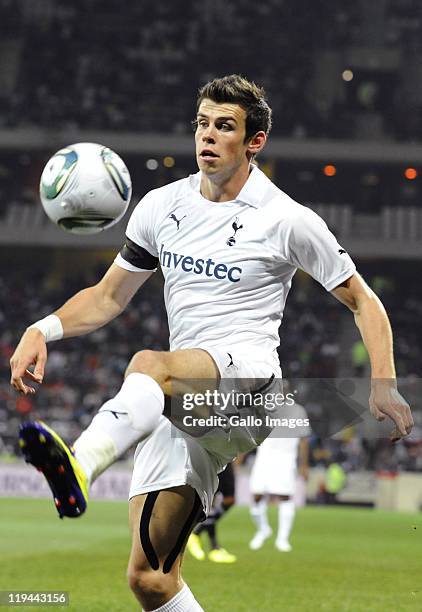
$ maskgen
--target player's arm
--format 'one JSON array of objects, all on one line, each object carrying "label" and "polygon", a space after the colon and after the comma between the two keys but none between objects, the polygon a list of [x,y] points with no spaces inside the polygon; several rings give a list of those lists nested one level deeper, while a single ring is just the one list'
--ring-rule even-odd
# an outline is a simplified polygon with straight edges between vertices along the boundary
[{"label": "player's arm", "polygon": [[64,338],[77,336],[89,333],[103,326],[122,312],[140,287],[151,275],[153,271],[144,271],[134,272],[126,270],[113,263],[100,282],[77,293],[53,314],[59,317],[62,325]]},{"label": "player's arm", "polygon": [[365,282],[359,274],[355,273],[348,279],[331,291],[333,295],[353,312],[355,321],[369,355],[371,367],[371,387],[370,406],[371,412],[377,420],[384,420],[386,416],[390,417],[396,426],[391,435],[393,440],[406,436],[412,429],[413,421],[410,409],[407,403],[397,390],[396,375],[394,361],[392,332],[389,320],[381,301]]},{"label": "player's arm", "polygon": [[[31,327],[25,331],[10,361],[11,369],[11,384],[17,390],[26,394],[35,392],[34,388],[26,385],[22,378],[26,377],[38,383],[42,382],[47,355],[46,342],[49,338],[79,336],[93,331],[103,326],[121,313],[139,288],[152,274],[153,270],[135,272],[124,269],[113,263],[100,282],[79,292],[67,301],[63,306],[53,313],[53,317],[46,323],[46,328],[43,333],[39,328]],[[33,373],[29,372],[28,368],[33,365],[34,369]]]}]

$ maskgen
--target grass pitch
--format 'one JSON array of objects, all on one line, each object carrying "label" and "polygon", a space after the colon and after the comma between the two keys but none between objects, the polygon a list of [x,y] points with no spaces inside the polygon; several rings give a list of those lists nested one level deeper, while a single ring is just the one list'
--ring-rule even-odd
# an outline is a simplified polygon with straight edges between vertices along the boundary
[{"label": "grass pitch", "polygon": [[[293,552],[281,553],[274,549],[272,537],[258,552],[249,552],[248,543],[254,531],[247,509],[238,507],[231,510],[221,523],[219,533],[222,545],[238,556],[238,562],[232,565],[218,565],[208,561],[198,562],[186,555],[184,566],[184,576],[206,612],[257,612],[374,611],[422,611],[422,516],[358,509],[310,507],[298,512],[292,538]],[[58,521],[51,500],[0,499],[0,590],[44,590],[69,591],[70,607],[53,608],[80,612],[133,611],[140,610],[126,585],[125,573],[130,541],[127,526],[127,504],[118,502],[91,502],[87,515],[77,520]],[[269,517],[275,528],[276,513],[273,507]],[[38,606],[31,606],[31,610],[45,610]],[[0,610],[10,609],[1,605]]]}]

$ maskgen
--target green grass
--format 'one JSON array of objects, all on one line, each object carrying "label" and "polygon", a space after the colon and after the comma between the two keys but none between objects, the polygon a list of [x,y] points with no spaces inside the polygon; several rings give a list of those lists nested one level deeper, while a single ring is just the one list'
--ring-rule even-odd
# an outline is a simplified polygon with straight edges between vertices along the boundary
[{"label": "green grass", "polygon": [[[219,531],[221,542],[229,550],[239,556],[235,565],[217,565],[208,561],[198,562],[186,555],[184,576],[206,612],[257,612],[374,611],[393,612],[422,610],[422,519],[421,515],[392,513],[359,509],[309,507],[298,513],[292,539],[293,551],[287,554],[277,552],[269,540],[259,552],[249,552],[248,543],[254,532],[247,508],[234,508],[221,523]],[[0,590],[64,590],[70,593],[71,607],[58,609],[92,612],[139,610],[126,585],[125,573],[129,547],[126,503],[92,502],[88,514],[79,520],[57,520],[54,509],[48,500],[17,499],[0,499]],[[276,515],[273,507],[270,519],[274,526]],[[35,610],[46,608],[30,607]]]}]

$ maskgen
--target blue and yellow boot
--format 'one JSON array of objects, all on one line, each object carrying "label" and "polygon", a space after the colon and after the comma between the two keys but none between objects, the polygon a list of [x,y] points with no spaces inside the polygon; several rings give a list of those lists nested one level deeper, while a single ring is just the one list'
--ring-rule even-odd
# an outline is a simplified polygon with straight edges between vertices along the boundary
[{"label": "blue and yellow boot", "polygon": [[76,518],[82,515],[86,510],[88,498],[88,485],[87,478],[79,462],[76,458],[72,449],[54,431],[41,421],[23,423],[19,430],[19,444],[26,462],[31,464],[44,475],[52,492],[56,508],[60,518],[67,517]]}]

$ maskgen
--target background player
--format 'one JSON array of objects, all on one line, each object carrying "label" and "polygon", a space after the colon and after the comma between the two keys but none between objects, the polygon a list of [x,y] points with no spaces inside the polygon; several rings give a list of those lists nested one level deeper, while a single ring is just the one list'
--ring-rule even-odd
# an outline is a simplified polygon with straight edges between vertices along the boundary
[{"label": "background player", "polygon": [[233,463],[229,463],[223,472],[219,473],[219,483],[211,511],[204,521],[198,524],[194,529],[187,543],[187,548],[191,555],[198,560],[204,560],[206,555],[201,542],[200,536],[204,531],[208,535],[211,549],[208,554],[208,559],[217,563],[233,563],[237,560],[236,556],[220,546],[217,535],[217,524],[220,520],[235,503],[235,477]]},{"label": "background player", "polygon": [[293,498],[295,492],[298,473],[305,481],[308,477],[309,461],[309,452],[308,437],[311,433],[306,413],[303,407],[296,403],[278,412],[279,418],[289,418],[300,419],[300,426],[292,430],[281,427],[274,428],[269,437],[258,447],[250,479],[250,489],[253,496],[253,503],[251,507],[251,515],[257,527],[257,531],[249,545],[252,550],[258,550],[271,535],[272,531],[268,521],[267,510],[268,503],[270,496],[278,501],[278,528],[274,547],[283,552],[291,552],[291,546],[289,540],[295,517],[295,503]]},{"label": "background player", "polygon": [[[41,384],[47,358],[46,341],[86,334],[106,324],[120,313],[160,263],[165,278],[165,298],[170,330],[170,352],[138,351],[130,360],[120,392],[105,404],[74,445],[76,456],[50,428],[40,423],[25,426],[20,437],[28,460],[45,472],[61,515],[76,516],[85,510],[88,484],[138,440],[129,507],[132,547],[128,572],[131,589],[147,610],[201,610],[180,574],[182,547],[202,508],[209,512],[217,484],[217,473],[246,446],[238,447],[228,435],[217,451],[210,442],[176,435],[169,421],[163,417],[165,395],[172,396],[177,390],[173,383],[187,378],[217,383],[224,378],[269,380],[280,375],[277,353],[279,325],[292,278],[298,266],[306,271],[352,310],[371,359],[373,383],[370,400],[371,413],[379,419],[389,416],[395,424],[394,439],[407,435],[413,424],[410,409],[396,389],[391,330],[382,305],[355,270],[355,266],[316,213],[295,203],[250,162],[264,147],[271,124],[271,112],[260,88],[235,75],[208,83],[200,92],[197,108],[196,155],[200,173],[146,194],[129,221],[125,246],[101,281],[78,293],[53,314],[26,330],[11,360],[13,388],[25,394],[35,392],[25,379]],[[250,436],[249,449],[258,443]],[[183,220],[177,225],[172,216]]]}]

